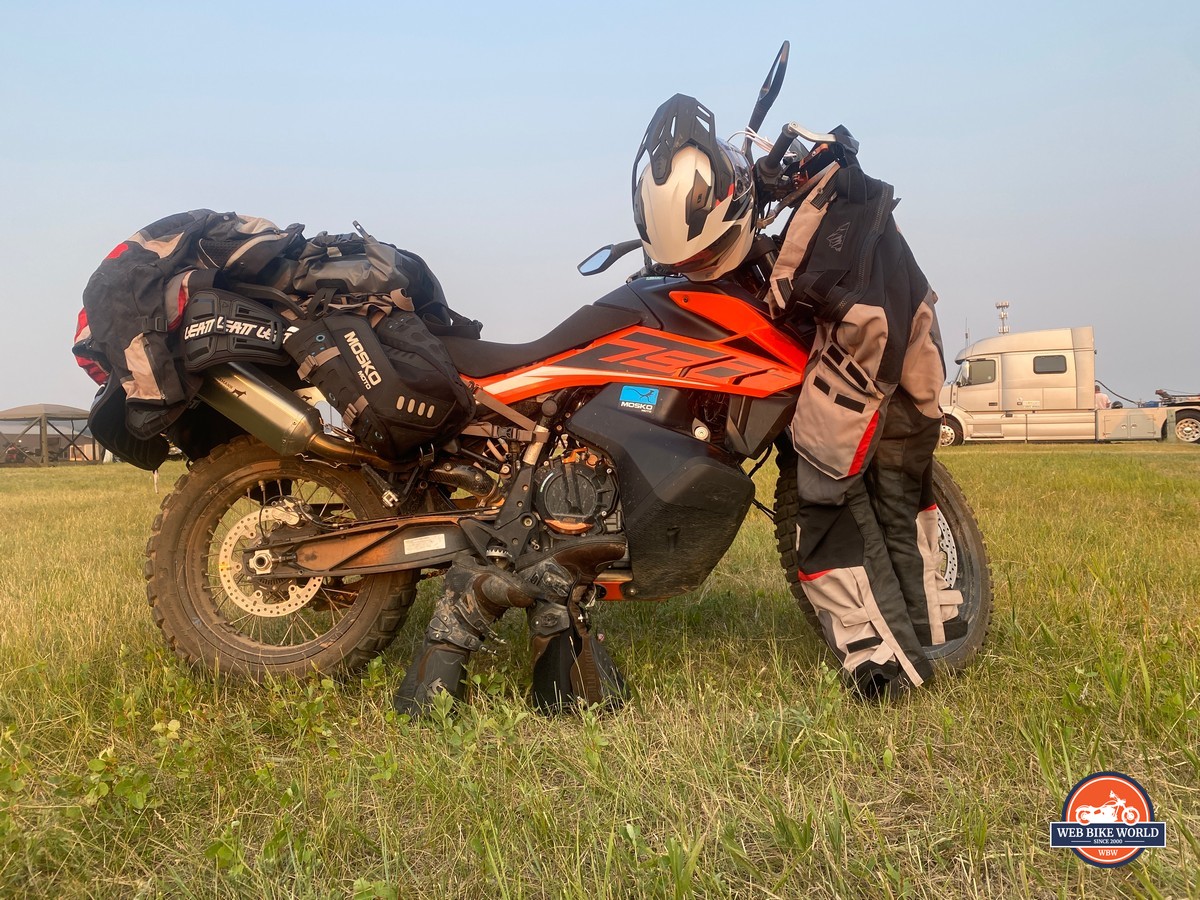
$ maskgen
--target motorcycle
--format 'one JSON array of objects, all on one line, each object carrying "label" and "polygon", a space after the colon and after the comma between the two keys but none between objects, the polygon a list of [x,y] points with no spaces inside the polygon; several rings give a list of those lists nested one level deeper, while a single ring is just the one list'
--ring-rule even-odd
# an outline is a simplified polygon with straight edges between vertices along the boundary
[{"label": "motorcycle", "polygon": [[1140,812],[1135,808],[1127,805],[1125,800],[1110,790],[1110,800],[1098,807],[1088,805],[1080,806],[1075,812],[1076,822],[1083,825],[1096,824],[1119,823],[1129,825],[1137,824],[1140,819]]},{"label": "motorcycle", "polygon": [[[574,313],[548,333],[527,343],[507,344],[450,336],[442,341],[463,379],[476,385],[477,416],[453,440],[384,459],[325,421],[297,370],[234,359],[205,370],[192,430],[214,436],[165,499],[147,545],[147,594],[155,621],[176,653],[193,665],[252,678],[356,670],[388,646],[404,623],[422,578],[436,576],[464,551],[483,564],[515,569],[522,559],[602,536],[625,539],[626,553],[601,573],[574,613],[585,628],[597,603],[674,598],[700,586],[729,547],[752,505],[774,520],[780,561],[796,600],[811,613],[799,583],[794,547],[798,501],[795,460],[788,428],[808,357],[805,336],[785,319],[773,318],[764,296],[777,245],[764,234],[750,261],[724,280],[697,285],[649,262],[623,285]],[[943,465],[934,467],[944,585],[962,592],[967,635],[927,650],[930,658],[949,670],[961,669],[978,652],[988,629],[992,595],[985,544],[967,501]],[[817,141],[839,140],[789,125],[772,145],[755,134],[780,88],[787,61],[786,42],[763,84],[745,139],[768,150],[759,171],[779,166],[798,136]],[[629,241],[603,248],[579,265],[585,276],[603,271],[641,242]],[[753,476],[774,454],[778,470],[773,508],[757,501]]]}]

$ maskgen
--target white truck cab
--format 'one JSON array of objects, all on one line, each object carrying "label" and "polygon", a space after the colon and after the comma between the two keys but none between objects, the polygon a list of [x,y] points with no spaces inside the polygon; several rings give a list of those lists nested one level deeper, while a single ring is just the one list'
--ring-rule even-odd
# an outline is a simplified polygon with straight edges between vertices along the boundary
[{"label": "white truck cab", "polygon": [[1175,429],[1182,441],[1197,433],[1195,423],[1200,422],[1200,408],[1153,406],[1097,410],[1095,391],[1095,344],[1092,326],[1085,326],[1000,335],[977,341],[957,353],[958,374],[940,393],[944,416],[942,445],[973,441],[1092,441],[1147,440],[1164,438],[1167,419],[1173,413],[1184,430]]}]

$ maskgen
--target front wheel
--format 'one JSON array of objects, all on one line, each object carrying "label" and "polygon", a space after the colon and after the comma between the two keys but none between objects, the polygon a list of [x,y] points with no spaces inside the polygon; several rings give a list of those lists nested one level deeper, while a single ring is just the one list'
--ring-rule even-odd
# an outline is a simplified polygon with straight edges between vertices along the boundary
[{"label": "front wheel", "polygon": [[147,596],[155,619],[170,646],[183,660],[206,669],[257,679],[270,675],[337,674],[356,670],[387,647],[403,623],[417,591],[414,572],[389,573],[350,578],[273,579],[255,576],[252,548],[277,530],[324,530],[355,521],[390,515],[358,470],[339,468],[298,458],[283,458],[251,438],[243,437],[221,446],[194,464],[165,499],[147,546]]},{"label": "front wheel", "polygon": [[[933,489],[938,511],[940,562],[939,571],[945,586],[961,592],[963,600],[959,613],[968,623],[967,633],[962,637],[934,647],[925,647],[925,653],[932,662],[948,671],[959,671],[967,666],[983,645],[990,622],[992,599],[990,568],[984,539],[967,500],[946,468],[936,458],[933,462]],[[795,544],[798,525],[799,498],[794,457],[782,456],[778,459],[779,473],[776,489],[776,534],[780,560],[788,579],[791,592],[817,633],[821,634],[820,624],[801,587]]]},{"label": "front wheel", "polygon": [[939,446],[943,447],[963,445],[964,441],[964,437],[962,427],[955,419],[949,418],[944,418],[940,428],[939,441]]}]

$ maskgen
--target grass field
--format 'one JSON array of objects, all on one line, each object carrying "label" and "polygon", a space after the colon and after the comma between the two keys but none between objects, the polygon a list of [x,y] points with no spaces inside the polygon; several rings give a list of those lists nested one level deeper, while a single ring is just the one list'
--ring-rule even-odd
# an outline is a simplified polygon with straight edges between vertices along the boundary
[{"label": "grass field", "polygon": [[[754,510],[733,549],[700,592],[671,602],[604,609],[598,620],[637,693],[631,706],[615,716],[547,720],[529,712],[521,696],[527,682],[523,616],[503,620],[497,656],[479,658],[476,698],[461,714],[414,725],[396,719],[388,702],[429,611],[429,587],[393,648],[358,679],[249,686],[193,676],[165,650],[143,599],[142,548],[159,501],[148,475],[125,466],[0,472],[0,896],[528,897],[1019,897],[1200,896],[1200,452],[1189,446],[1122,447],[963,447],[941,454],[976,508],[990,546],[996,593],[992,635],[973,669],[892,707],[863,706],[844,695],[824,653],[787,593],[766,518]],[[1106,768],[1127,772],[1147,787],[1169,844],[1118,870],[1100,870],[1048,845],[1048,827],[1077,779]],[[179,471],[163,472],[164,492]]]}]

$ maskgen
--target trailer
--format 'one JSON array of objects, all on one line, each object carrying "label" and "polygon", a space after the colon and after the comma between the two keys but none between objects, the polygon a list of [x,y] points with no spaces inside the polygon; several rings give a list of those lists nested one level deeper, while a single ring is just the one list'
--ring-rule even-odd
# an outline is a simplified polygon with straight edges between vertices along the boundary
[{"label": "trailer", "polygon": [[1116,441],[1173,439],[1200,446],[1200,395],[1181,395],[1159,390],[1157,400],[1131,407],[1097,408],[1094,331],[1088,326],[997,335],[974,343],[957,353],[958,374],[941,392],[943,419],[941,443],[944,447],[970,441]]}]

